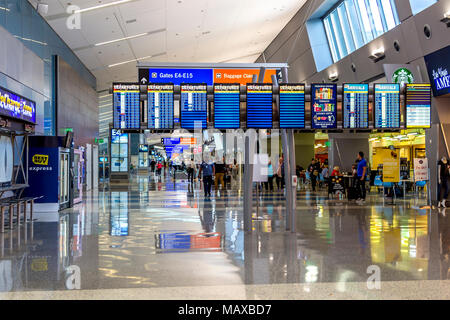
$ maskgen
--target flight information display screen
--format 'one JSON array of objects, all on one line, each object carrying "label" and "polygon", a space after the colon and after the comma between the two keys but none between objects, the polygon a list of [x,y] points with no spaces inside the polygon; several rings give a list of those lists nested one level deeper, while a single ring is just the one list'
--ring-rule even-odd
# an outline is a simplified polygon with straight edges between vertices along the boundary
[{"label": "flight information display screen", "polygon": [[369,84],[344,84],[343,89],[343,127],[347,129],[368,128],[369,126]]},{"label": "flight information display screen", "polygon": [[114,127],[117,129],[136,129],[140,128],[140,103],[139,84],[135,83],[114,83],[113,86],[113,117]]},{"label": "flight information display screen", "polygon": [[148,84],[148,129],[172,129],[174,120],[174,84]]},{"label": "flight information display screen", "polygon": [[406,122],[407,128],[430,128],[431,124],[431,84],[406,84]]},{"label": "flight information display screen", "polygon": [[240,84],[214,84],[214,118],[215,128],[222,129],[236,129],[240,128]]},{"label": "flight information display screen", "polygon": [[328,129],[337,128],[337,88],[336,84],[311,84],[311,127],[314,129]]},{"label": "flight information display screen", "polygon": [[273,88],[272,84],[247,84],[247,128],[251,128],[270,129],[273,127],[273,109],[272,105],[273,99]]},{"label": "flight information display screen", "polygon": [[181,122],[181,128],[190,129],[200,128],[205,129],[207,128],[207,84],[183,84],[180,86],[181,90],[181,102],[180,106]]},{"label": "flight information display screen", "polygon": [[280,128],[290,128],[294,129],[299,128],[305,128],[305,84],[279,84],[279,101],[280,123]]},{"label": "flight information display screen", "polygon": [[400,127],[400,84],[391,84],[377,83],[374,87],[374,94],[375,124],[375,128],[391,128],[395,129]]}]

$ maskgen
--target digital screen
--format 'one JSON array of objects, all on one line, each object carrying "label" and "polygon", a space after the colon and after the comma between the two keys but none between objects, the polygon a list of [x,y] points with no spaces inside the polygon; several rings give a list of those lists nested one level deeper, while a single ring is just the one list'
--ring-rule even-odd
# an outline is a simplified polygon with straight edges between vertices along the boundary
[{"label": "digital screen", "polygon": [[369,84],[344,84],[343,91],[343,127],[347,129],[364,128],[369,128]]},{"label": "digital screen", "polygon": [[279,98],[280,126],[280,128],[305,128],[305,84],[280,84],[279,89],[280,89]]},{"label": "digital screen", "polygon": [[140,128],[140,103],[139,84],[127,84],[123,83],[121,84],[113,84],[113,107],[114,127],[119,129],[133,129]]},{"label": "digital screen", "polygon": [[111,131],[111,172],[128,172],[128,133],[123,133],[121,130],[113,129]]},{"label": "digital screen", "polygon": [[390,84],[376,83],[374,89],[374,93],[375,125],[376,128],[400,128],[400,84]]},{"label": "digital screen", "polygon": [[8,90],[0,87],[0,114],[9,117],[33,123],[36,123],[36,104],[32,101],[15,94]]},{"label": "digital screen", "polygon": [[240,84],[214,84],[214,118],[215,128],[222,129],[236,129],[240,128]]},{"label": "digital screen", "polygon": [[139,152],[148,152],[148,145],[142,144],[140,144],[139,147]]},{"label": "digital screen", "polygon": [[431,124],[431,84],[406,84],[406,122],[407,128],[430,128]]},{"label": "digital screen", "polygon": [[173,84],[148,84],[148,129],[172,129],[174,121],[174,88]]},{"label": "digital screen", "polygon": [[312,84],[311,87],[311,125],[313,129],[324,129],[337,128],[337,88],[336,84]]},{"label": "digital screen", "polygon": [[181,128],[190,129],[195,129],[196,126],[203,129],[207,128],[207,84],[181,84],[181,103],[180,107],[181,121]]},{"label": "digital screen", "polygon": [[247,84],[247,128],[252,128],[271,129],[273,126],[273,89],[272,84]]},{"label": "digital screen", "polygon": [[204,83],[208,85],[213,85],[213,69],[203,69],[195,68],[197,69],[169,68],[153,68],[149,70],[149,83],[172,83],[176,85],[180,85],[186,83]]}]

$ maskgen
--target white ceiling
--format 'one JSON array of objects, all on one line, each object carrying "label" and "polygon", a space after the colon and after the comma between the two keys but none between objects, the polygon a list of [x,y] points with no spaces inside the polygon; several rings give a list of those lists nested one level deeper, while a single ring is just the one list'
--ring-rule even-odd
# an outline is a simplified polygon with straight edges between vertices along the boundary
[{"label": "white ceiling", "polygon": [[[118,1],[114,0],[41,0],[49,5],[48,13],[44,16],[52,27],[73,50],[97,78],[98,91],[108,89],[113,81],[137,81],[136,63],[132,62],[118,66],[109,68],[108,65],[149,56],[156,56],[142,61],[172,62],[253,62],[300,8],[306,0],[134,0],[121,4],[81,13],[81,30],[69,30],[66,26],[68,4],[76,5],[82,9]],[[138,38],[95,47],[94,44],[153,31],[157,32]],[[28,0],[33,4],[38,0]],[[135,19],[131,24],[126,22]]]},{"label": "white ceiling", "polygon": [[[112,121],[111,98],[107,91],[113,82],[122,81],[137,81],[136,59],[153,56],[139,61],[158,62],[254,62],[298,10],[302,7],[306,0],[133,0],[129,2],[81,13],[81,29],[70,30],[66,25],[69,15],[66,11],[69,5],[75,5],[83,9],[110,3],[118,0],[40,0],[49,5],[48,12],[44,17],[53,28],[97,78],[97,89],[99,93],[99,119],[101,136],[107,136],[108,123]],[[99,46],[95,44],[137,35],[143,33],[150,33],[141,37]],[[107,66],[126,61],[133,61],[128,63],[112,67]],[[38,0],[29,0],[32,4],[36,4]]]}]

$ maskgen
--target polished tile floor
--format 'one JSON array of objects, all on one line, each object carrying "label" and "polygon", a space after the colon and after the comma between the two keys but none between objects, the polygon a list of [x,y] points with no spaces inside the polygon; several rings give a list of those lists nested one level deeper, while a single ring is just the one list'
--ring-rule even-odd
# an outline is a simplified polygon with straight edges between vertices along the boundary
[{"label": "polished tile floor", "polygon": [[[295,299],[342,299],[427,298],[450,299],[450,211],[421,209],[426,203],[425,195],[420,193],[416,198],[412,193],[405,199],[398,199],[392,204],[375,191],[370,194],[366,204],[361,205],[343,200],[329,200],[325,191],[313,192],[303,189],[297,191],[296,233],[285,231],[283,192],[262,193],[257,201],[255,194],[253,233],[244,233],[242,218],[242,196],[238,186],[217,193],[209,199],[205,199],[199,184],[191,187],[184,181],[174,182],[171,178],[160,181],[146,177],[135,177],[128,189],[120,190],[99,189],[87,192],[82,203],[62,212],[55,221],[41,221],[38,214],[34,222],[0,235],[0,299],[81,299],[108,298],[215,299],[256,299],[260,298]],[[375,267],[381,281],[381,289],[369,289],[367,283]]]}]

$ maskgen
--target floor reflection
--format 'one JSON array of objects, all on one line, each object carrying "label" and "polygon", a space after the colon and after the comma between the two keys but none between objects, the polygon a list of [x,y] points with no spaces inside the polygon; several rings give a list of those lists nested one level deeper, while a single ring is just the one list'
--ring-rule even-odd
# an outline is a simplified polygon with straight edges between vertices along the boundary
[{"label": "floor reflection", "polygon": [[381,281],[450,279],[450,216],[444,211],[420,210],[416,199],[404,200],[392,205],[385,205],[376,193],[369,196],[367,205],[360,206],[344,201],[329,201],[324,194],[298,191],[296,233],[285,232],[283,194],[258,194],[260,207],[254,210],[252,234],[243,232],[242,209],[243,205],[240,193],[238,189],[222,190],[209,199],[204,199],[200,184],[192,186],[183,181],[175,183],[170,179],[157,180],[140,176],[132,182],[128,190],[105,190],[88,192],[83,203],[61,213],[58,221],[50,222],[35,221],[0,235],[0,291],[49,290],[114,288],[222,285],[241,284],[304,283],[336,282],[340,285],[347,282],[366,281],[368,277],[368,267],[375,265],[381,269]]}]

